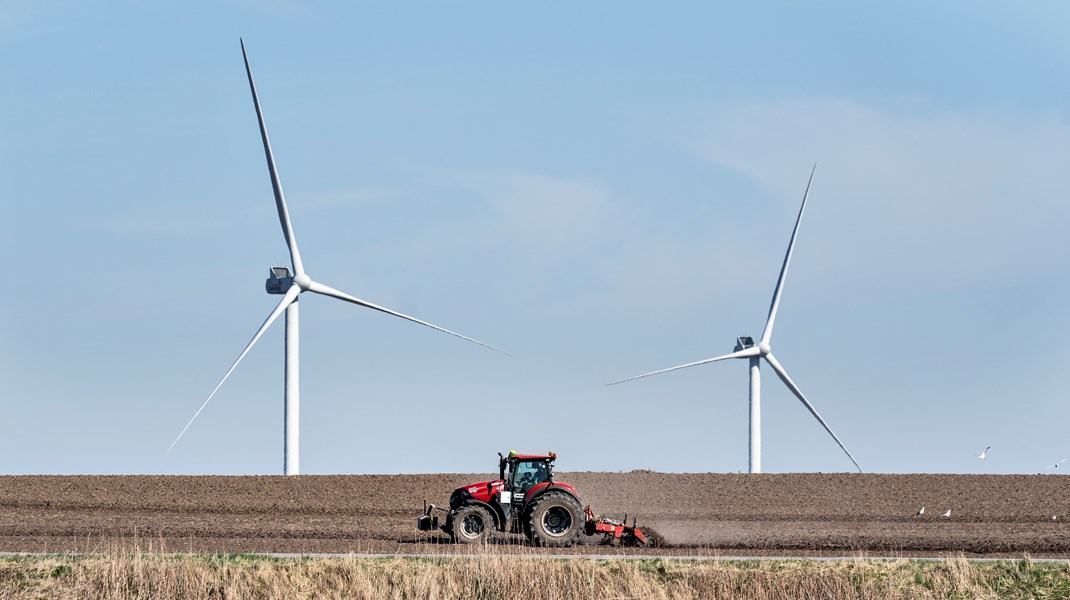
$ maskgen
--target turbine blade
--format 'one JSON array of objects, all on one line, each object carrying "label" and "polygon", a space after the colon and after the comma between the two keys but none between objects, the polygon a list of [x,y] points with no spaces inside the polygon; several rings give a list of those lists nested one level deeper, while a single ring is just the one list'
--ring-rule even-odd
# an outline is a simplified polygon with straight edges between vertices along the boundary
[{"label": "turbine blade", "polygon": [[259,125],[279,217],[286,242],[288,246],[295,275],[303,274],[304,270],[284,198],[282,187],[273,156],[266,127],[243,41],[240,41],[246,70]]},{"label": "turbine blade", "polygon": [[360,299],[320,283],[312,281],[308,290],[315,293],[335,298],[401,318],[448,334],[496,351],[508,355],[509,353],[496,347],[441,327]]},{"label": "turbine blade", "polygon": [[766,325],[761,338],[761,342],[769,342],[771,337],[780,299],[797,236],[803,215],[809,191],[816,168],[816,163],[815,163],[808,181],[802,202],[779,276],[771,303]]},{"label": "turbine blade", "polygon": [[642,374],[606,384],[609,386],[646,377],[668,372],[728,359],[739,358],[745,358],[760,355],[760,350],[756,347],[750,347],[733,353],[690,363]]},{"label": "turbine blade", "polygon": [[766,360],[784,383],[797,397],[820,423],[847,455],[861,473],[862,471],[861,467],[855,459],[810,402],[805,397],[797,385],[793,382],[784,369],[771,353],[765,355]]},{"label": "turbine blade", "polygon": [[183,429],[165,453],[165,455],[170,452],[204,409],[233,371],[269,327],[290,304],[295,301],[300,292],[300,288],[296,285],[292,285],[283,297],[278,305],[267,318],[241,353],[220,381]]}]

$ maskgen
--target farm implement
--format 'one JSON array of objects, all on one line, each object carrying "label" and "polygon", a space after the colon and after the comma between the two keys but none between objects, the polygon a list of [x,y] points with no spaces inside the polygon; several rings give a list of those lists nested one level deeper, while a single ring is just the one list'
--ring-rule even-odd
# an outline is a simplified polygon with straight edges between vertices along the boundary
[{"label": "farm implement", "polygon": [[[553,469],[556,454],[528,455],[510,452],[508,456],[499,455],[499,479],[470,484],[456,489],[450,496],[448,509],[430,503],[417,521],[417,529],[421,531],[441,530],[449,534],[454,542],[466,544],[487,543],[494,532],[522,533],[534,544],[547,547],[568,547],[576,543],[582,533],[589,536],[602,535],[602,543],[641,546],[653,545],[650,537],[637,527],[634,517],[629,527],[626,515],[623,521],[596,515],[589,506],[583,506],[575,487],[554,480]],[[446,516],[440,526],[438,511]]]}]

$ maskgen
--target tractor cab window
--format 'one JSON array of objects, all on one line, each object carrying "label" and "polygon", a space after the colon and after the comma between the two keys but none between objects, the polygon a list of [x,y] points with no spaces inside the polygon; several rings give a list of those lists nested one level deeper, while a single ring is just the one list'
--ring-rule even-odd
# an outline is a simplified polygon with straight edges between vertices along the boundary
[{"label": "tractor cab window", "polygon": [[513,473],[512,492],[521,494],[526,493],[529,489],[535,485],[549,480],[549,471],[545,461],[540,460],[538,461],[523,461],[516,463],[515,469]]}]

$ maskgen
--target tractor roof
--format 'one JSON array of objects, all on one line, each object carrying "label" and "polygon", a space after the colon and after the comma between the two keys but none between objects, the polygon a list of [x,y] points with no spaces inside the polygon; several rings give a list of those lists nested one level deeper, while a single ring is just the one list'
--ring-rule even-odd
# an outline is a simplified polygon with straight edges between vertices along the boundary
[{"label": "tractor roof", "polygon": [[551,461],[555,460],[557,456],[555,452],[550,452],[547,454],[519,454],[512,450],[507,457],[508,460],[524,461],[525,460],[546,460]]}]

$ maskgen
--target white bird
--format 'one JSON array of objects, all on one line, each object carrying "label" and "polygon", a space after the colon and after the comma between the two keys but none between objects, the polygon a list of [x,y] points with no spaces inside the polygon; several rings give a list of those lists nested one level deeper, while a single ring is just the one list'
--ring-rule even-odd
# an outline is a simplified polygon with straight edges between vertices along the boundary
[{"label": "white bird", "polygon": [[1063,459],[1054,464],[1048,466],[1043,469],[1047,470],[1056,469],[1063,463],[1067,460],[1067,458],[1063,458]]},{"label": "white bird", "polygon": [[1057,515],[1052,515],[1050,520],[1054,522],[1055,521],[1057,521]]},{"label": "white bird", "polygon": [[989,450],[990,450],[991,446],[987,446],[977,457],[978,459],[982,459],[983,460],[987,459],[987,455]]},{"label": "white bird", "polygon": [[925,507],[923,505],[915,514],[914,516],[921,516],[923,515],[925,511]]},{"label": "white bird", "polygon": [[944,518],[949,518],[951,515],[951,509],[949,509],[942,514],[940,516]]}]

